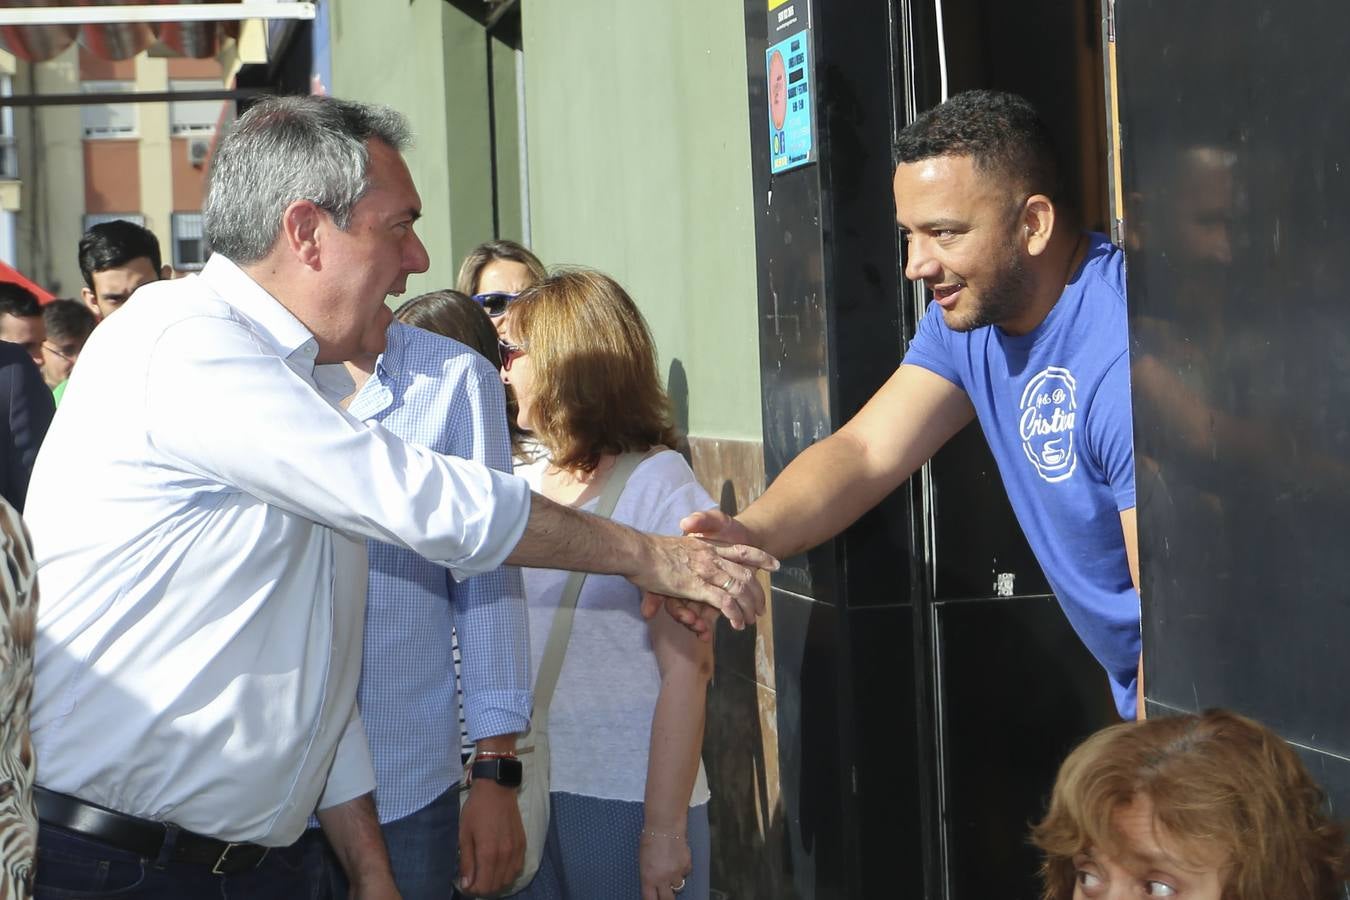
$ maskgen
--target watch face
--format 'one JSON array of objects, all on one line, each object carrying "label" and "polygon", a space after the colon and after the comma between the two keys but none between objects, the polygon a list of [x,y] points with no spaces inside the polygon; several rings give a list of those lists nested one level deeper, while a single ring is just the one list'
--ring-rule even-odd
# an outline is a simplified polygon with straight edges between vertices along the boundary
[{"label": "watch face", "polygon": [[519,787],[523,779],[523,766],[519,759],[502,758],[498,760],[497,782],[501,785],[508,787]]}]

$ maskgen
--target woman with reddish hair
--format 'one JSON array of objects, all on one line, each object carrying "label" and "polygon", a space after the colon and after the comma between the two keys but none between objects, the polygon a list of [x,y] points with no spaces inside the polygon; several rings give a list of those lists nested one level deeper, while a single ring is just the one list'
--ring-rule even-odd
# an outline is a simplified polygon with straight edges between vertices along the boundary
[{"label": "woman with reddish hair", "polygon": [[1194,900],[1340,900],[1349,862],[1345,830],[1327,815],[1323,795],[1289,744],[1257,722],[1227,711],[1213,711],[1116,725],[1098,732],[1073,751],[1061,767],[1045,819],[1033,831],[1033,841],[1047,855],[1043,867],[1045,900],[1120,900],[1143,897],[1171,897]]}]

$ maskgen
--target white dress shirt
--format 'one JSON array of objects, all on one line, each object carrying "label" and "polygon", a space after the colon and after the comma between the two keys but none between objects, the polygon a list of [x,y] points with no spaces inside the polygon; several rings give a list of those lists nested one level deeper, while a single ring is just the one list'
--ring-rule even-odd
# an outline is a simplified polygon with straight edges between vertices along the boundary
[{"label": "white dress shirt", "polygon": [[375,787],[369,752],[356,708],[366,584],[365,538],[398,544],[445,565],[459,579],[498,567],[519,540],[528,516],[530,493],[521,479],[404,443],[378,426],[367,426],[336,406],[353,385],[341,366],[315,366],[316,341],[301,323],[235,265],[217,253],[198,276],[144,286],[121,312],[101,324],[87,344],[36,464],[27,505],[41,587],[32,725],[41,785],[133,815],[165,821],[221,839],[284,846],[299,838],[309,813],[357,797]]}]

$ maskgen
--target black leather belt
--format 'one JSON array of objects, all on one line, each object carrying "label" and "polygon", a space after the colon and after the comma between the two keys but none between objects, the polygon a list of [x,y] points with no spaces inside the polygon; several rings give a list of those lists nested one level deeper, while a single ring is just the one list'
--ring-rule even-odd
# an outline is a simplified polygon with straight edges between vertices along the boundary
[{"label": "black leather belt", "polygon": [[149,859],[161,867],[171,862],[209,866],[213,874],[226,875],[254,868],[261,864],[270,848],[250,843],[232,843],[194,833],[169,824],[134,817],[35,785],[34,794],[40,820],[44,823],[66,829]]}]

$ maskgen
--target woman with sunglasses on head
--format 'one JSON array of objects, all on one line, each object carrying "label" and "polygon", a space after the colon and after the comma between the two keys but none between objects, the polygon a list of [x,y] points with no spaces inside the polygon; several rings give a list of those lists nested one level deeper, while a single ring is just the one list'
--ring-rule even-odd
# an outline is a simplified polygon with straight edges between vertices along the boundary
[{"label": "woman with sunglasses on head", "polygon": [[[582,585],[557,687],[547,709],[551,747],[551,817],[543,861],[533,882],[519,897],[529,900],[707,900],[709,893],[708,787],[700,757],[708,679],[712,670],[712,648],[665,614],[644,622],[639,611],[640,593],[614,577],[588,576]],[[624,289],[602,273],[578,270],[557,273],[521,294],[511,308],[503,352],[503,379],[517,390],[519,424],[535,433],[548,457],[518,471],[545,497],[583,509],[594,509],[622,455],[642,455],[620,493],[611,518],[637,528],[676,535],[683,515],[715,506],[680,455],[669,449],[675,442],[670,403],[659,378],[654,346],[644,319]],[[566,572],[528,569],[524,571],[535,673],[567,582]]]},{"label": "woman with sunglasses on head", "polygon": [[508,240],[493,240],[481,244],[468,254],[461,265],[456,288],[479,303],[494,321],[499,335],[504,335],[504,314],[508,306],[520,292],[543,279],[547,275],[544,266],[532,252],[521,244]]},{"label": "woman with sunglasses on head", "polygon": [[1043,900],[1124,900],[1151,896],[1191,900],[1340,900],[1350,858],[1344,828],[1326,814],[1324,797],[1293,750],[1283,739],[1255,721],[1221,709],[1189,714],[1116,725],[1098,732],[1073,751],[1060,768],[1046,818],[1033,830],[1033,841],[1045,854]]}]

